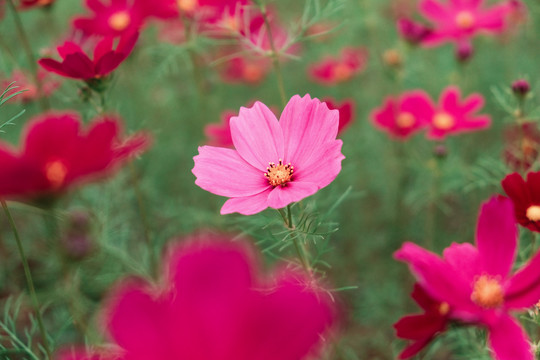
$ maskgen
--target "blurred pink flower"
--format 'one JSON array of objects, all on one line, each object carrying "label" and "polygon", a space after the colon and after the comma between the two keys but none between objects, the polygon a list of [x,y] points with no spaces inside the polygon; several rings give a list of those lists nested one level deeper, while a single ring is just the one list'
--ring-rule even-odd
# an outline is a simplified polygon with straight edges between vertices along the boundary
[{"label": "blurred pink flower", "polygon": [[433,31],[428,37],[424,39],[424,44],[429,45],[436,45],[448,41],[452,41],[456,43],[469,42],[471,37],[475,35],[479,32],[492,33],[501,33],[505,28],[505,20],[512,13],[513,8],[510,2],[503,2],[488,8],[484,8],[484,0],[452,0],[442,3],[436,0],[422,0],[420,4],[420,10],[424,16],[432,21],[435,27]]},{"label": "blurred pink flower", "polygon": [[185,42],[186,38],[185,27],[182,20],[180,18],[162,21],[157,24],[158,32],[157,36],[159,41],[175,45],[181,44]]},{"label": "blurred pink flower", "polygon": [[238,116],[231,118],[230,123],[232,139],[236,150],[207,146],[199,147],[199,155],[194,157],[195,165],[192,171],[196,178],[195,183],[202,188],[217,195],[230,197],[222,207],[221,214],[237,212],[246,215],[255,214],[269,207],[279,209],[313,194],[333,181],[341,169],[341,161],[345,158],[341,152],[342,140],[336,140],[339,122],[339,111],[329,110],[327,105],[307,95],[302,98],[296,94],[290,100],[278,121],[272,111],[258,101],[252,108],[241,108]]},{"label": "blurred pink flower", "polygon": [[[33,8],[45,7],[49,7],[53,5],[55,2],[55,0],[19,0],[18,6],[17,7],[22,10],[29,10]],[[3,3],[6,1],[2,0],[1,2]]]},{"label": "blurred pink flower", "polygon": [[105,3],[101,0],[86,0],[86,7],[94,13],[91,17],[83,16],[76,17],[73,21],[73,27],[81,30],[87,35],[117,36],[125,34],[139,31],[148,17],[169,18],[178,16],[175,1],[171,0],[112,0]]},{"label": "blurred pink flower", "polygon": [[423,91],[415,90],[403,93],[399,98],[388,97],[385,101],[383,106],[374,110],[370,116],[374,125],[381,130],[388,133],[390,136],[400,140],[405,140],[415,133],[425,128],[431,119],[433,106],[431,98]]},{"label": "blurred pink flower", "polygon": [[338,136],[351,124],[355,117],[354,111],[355,107],[354,99],[347,99],[340,103],[331,98],[325,98],[321,101],[325,102],[330,110],[339,110],[339,117]]},{"label": "blurred pink flower", "polygon": [[232,111],[226,111],[221,114],[221,121],[218,125],[213,123],[205,126],[204,131],[208,139],[207,145],[213,146],[233,148],[234,146],[231,134],[230,123],[230,118],[237,116],[237,113]]},{"label": "blurred pink flower", "polygon": [[176,0],[179,9],[181,13],[196,20],[201,23],[209,25],[216,25],[219,27],[230,27],[232,31],[238,29],[239,23],[244,7],[252,2],[249,0]]},{"label": "blurred pink flower", "polygon": [[226,62],[220,72],[221,76],[226,82],[235,83],[243,83],[255,85],[261,82],[266,76],[271,69],[271,63],[269,59],[265,58],[258,58],[241,56],[237,56]]},{"label": "blurred pink flower", "polygon": [[413,292],[411,296],[415,301],[425,312],[421,314],[409,315],[402,318],[394,325],[397,337],[413,341],[399,354],[399,359],[407,359],[419,353],[423,348],[429,344],[438,333],[445,331],[448,320],[448,314],[450,310],[448,303],[434,300],[419,284],[415,284]]},{"label": "blurred pink flower", "polygon": [[460,98],[461,96],[459,88],[452,86],[445,89],[441,95],[439,101],[439,106],[429,110],[430,114],[430,126],[426,136],[430,139],[435,140],[444,139],[447,135],[451,135],[468,132],[486,129],[491,125],[491,118],[487,115],[476,115],[474,114],[484,106],[484,99],[482,95],[477,93],[473,94],[468,97],[460,104]]},{"label": "blurred pink flower", "polygon": [[509,312],[521,312],[533,307],[540,298],[540,253],[536,254],[530,261],[515,272],[511,272],[516,258],[518,243],[518,235],[512,202],[508,198],[494,197],[482,205],[478,221],[476,237],[476,247],[468,243],[458,244],[454,243],[444,250],[442,258],[412,243],[406,242],[395,254],[396,259],[408,263],[420,286],[436,301],[448,304],[448,317],[453,320],[485,327],[488,331],[489,344],[497,360],[534,360],[534,356],[530,342],[520,323],[511,316]]},{"label": "blurred pink flower", "polygon": [[410,43],[415,45],[421,43],[432,33],[432,29],[420,23],[415,22],[407,18],[400,18],[397,22],[398,31],[403,38]]},{"label": "blurred pink flower", "polygon": [[60,75],[66,77],[85,80],[100,79],[107,75],[117,68],[130,54],[133,49],[138,38],[138,33],[122,35],[115,49],[114,46],[115,39],[112,37],[106,37],[96,44],[93,53],[93,59],[90,59],[79,44],[69,41],[58,47],[57,50],[63,61],[60,62],[51,58],[43,58],[38,61],[39,65],[46,70]]},{"label": "blurred pink flower", "polygon": [[336,58],[330,57],[326,57],[317,63],[310,66],[308,70],[310,76],[312,80],[321,84],[330,86],[333,85],[350,80],[355,76],[364,70],[368,60],[368,51],[364,48],[355,48],[347,47],[342,50],[340,57]]},{"label": "blurred pink flower", "polygon": [[[20,70],[17,69],[12,72],[11,77],[3,79],[0,83],[1,92],[2,91],[7,88],[11,83],[16,82],[12,85],[18,87],[7,93],[8,96],[13,93],[25,90],[22,93],[10,99],[9,102],[17,102],[19,101],[25,103],[31,102],[39,98],[38,90],[37,86],[31,76]],[[38,75],[42,83],[42,96],[48,97],[60,86],[60,82],[51,80],[48,73],[42,70],[39,70]]]},{"label": "blurred pink flower", "polygon": [[540,153],[540,131],[536,122],[534,121],[530,121],[519,124],[513,124],[507,127],[504,132],[504,143],[503,158],[508,167],[514,171],[526,171],[538,160]]},{"label": "blurred pink flower", "polygon": [[[159,289],[142,281],[130,281],[117,286],[106,306],[103,318],[104,327],[122,351],[107,358],[122,360],[168,360],[172,359],[215,360],[300,360],[319,354],[324,338],[336,321],[335,307],[328,294],[318,288],[314,281],[290,269],[277,270],[269,277],[261,274],[259,265],[248,246],[241,242],[232,242],[227,238],[214,235],[206,235],[196,241],[188,239],[170,250]],[[77,360],[69,357],[60,360]]]}]

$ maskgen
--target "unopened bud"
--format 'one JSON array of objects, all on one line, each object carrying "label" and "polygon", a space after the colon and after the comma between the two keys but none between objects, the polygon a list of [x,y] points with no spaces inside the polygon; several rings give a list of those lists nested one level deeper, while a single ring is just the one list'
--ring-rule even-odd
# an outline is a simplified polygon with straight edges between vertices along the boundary
[{"label": "unopened bud", "polygon": [[530,90],[530,86],[528,82],[527,81],[523,79],[518,79],[520,80],[517,80],[513,83],[511,88],[515,95],[522,97],[528,94]]}]

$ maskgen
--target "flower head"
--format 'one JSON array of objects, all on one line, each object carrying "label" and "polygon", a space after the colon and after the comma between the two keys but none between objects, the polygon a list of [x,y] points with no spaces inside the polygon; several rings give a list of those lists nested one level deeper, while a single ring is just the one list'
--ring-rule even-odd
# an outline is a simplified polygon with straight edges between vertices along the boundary
[{"label": "flower head", "polygon": [[311,99],[309,95],[302,97],[295,95],[290,100],[278,121],[273,113],[264,104],[257,102],[250,108],[241,108],[238,116],[230,119],[231,135],[235,150],[208,146],[199,147],[199,155],[194,157],[195,165],[192,171],[197,178],[195,183],[202,188],[215,194],[230,198],[221,209],[222,214],[237,212],[246,215],[255,214],[269,207],[279,209],[313,194],[331,183],[341,170],[341,162],[344,157],[341,152],[342,141],[336,139],[340,113],[336,110],[331,110],[317,99]]},{"label": "flower head", "polygon": [[41,7],[42,8],[46,8],[51,6],[54,4],[55,0],[20,0],[18,6],[19,9],[24,10],[29,10],[33,8],[37,8]]},{"label": "flower head", "polygon": [[95,46],[92,61],[82,49],[80,45],[70,41],[66,42],[57,48],[57,50],[62,60],[61,62],[50,58],[42,58],[37,62],[45,69],[65,77],[85,80],[100,79],[108,75],[120,65],[130,54],[134,47],[138,37],[138,33],[123,35],[120,39],[118,45],[114,48],[114,37],[105,37]]},{"label": "flower head", "polygon": [[452,0],[442,3],[436,0],[422,0],[420,4],[420,10],[424,16],[434,23],[434,28],[432,33],[424,39],[423,43],[429,45],[437,45],[446,41],[451,41],[457,44],[470,41],[470,38],[479,32],[494,33],[499,33],[504,30],[506,18],[513,12],[510,2],[504,2],[488,8],[484,8],[484,0]]},{"label": "flower head", "polygon": [[241,56],[237,56],[226,62],[220,74],[225,81],[233,83],[243,83],[255,85],[264,80],[271,68],[271,64],[268,58],[257,58]]},{"label": "flower head", "polygon": [[455,243],[445,249],[442,258],[412,243],[406,243],[395,254],[396,259],[408,263],[419,284],[432,299],[438,302],[448,304],[447,318],[467,324],[475,324],[487,328],[489,335],[489,343],[497,360],[533,360],[534,356],[528,337],[517,320],[511,316],[510,312],[519,312],[533,307],[540,298],[540,253],[536,254],[529,262],[515,272],[511,272],[516,256],[518,236],[512,203],[508,198],[494,197],[482,205],[478,221],[476,236],[476,246],[467,243],[459,244]]},{"label": "flower head", "polygon": [[368,51],[364,48],[353,48],[347,47],[342,50],[340,57],[336,58],[331,57],[327,57],[323,59],[309,68],[309,73],[313,81],[326,85],[333,85],[350,80],[355,76],[364,70],[368,59]]},{"label": "flower head", "polygon": [[503,158],[508,167],[514,171],[528,170],[537,160],[540,153],[540,132],[536,122],[529,121],[518,124],[513,124],[506,129],[504,133],[505,147],[504,146]]},{"label": "flower head", "polygon": [[513,203],[514,204],[515,216],[519,224],[535,232],[540,232],[540,194],[538,190],[540,187],[540,172],[528,172],[526,181],[517,173],[513,173],[505,177],[501,183],[504,190]]},{"label": "flower head", "polygon": [[397,24],[398,30],[403,39],[414,45],[421,43],[431,34],[433,30],[429,27],[406,18],[403,18],[398,20]]},{"label": "flower head", "polygon": [[415,284],[413,292],[411,296],[424,311],[422,314],[409,315],[402,318],[394,325],[398,337],[404,339],[413,341],[400,354],[399,359],[406,359],[415,355],[428,345],[437,334],[446,330],[450,308],[448,303],[434,300],[419,284]]},{"label": "flower head", "polygon": [[442,93],[439,100],[439,105],[431,109],[430,127],[426,136],[430,139],[437,140],[442,139],[449,135],[480,130],[487,128],[491,125],[491,118],[486,115],[475,115],[475,112],[482,108],[484,101],[483,95],[477,94],[472,94],[460,103],[461,94],[457,87],[448,87]]},{"label": "flower head", "polygon": [[21,149],[16,151],[6,144],[0,144],[0,166],[3,172],[0,182],[0,197],[32,200],[47,199],[59,195],[75,184],[96,179],[108,174],[131,156],[145,149],[149,141],[147,136],[139,134],[126,140],[120,138],[120,130],[119,119],[112,117],[104,117],[95,119],[87,130],[83,131],[80,117],[76,113],[65,112],[61,113],[46,113],[31,120],[26,129]]},{"label": "flower head", "polygon": [[321,101],[325,102],[330,110],[339,110],[339,117],[338,136],[351,124],[354,119],[354,112],[355,104],[352,99],[348,99],[340,103],[331,98],[326,98]]},{"label": "flower head", "polygon": [[201,239],[184,241],[170,251],[161,286],[157,288],[140,281],[128,281],[116,287],[105,308],[103,324],[112,341],[122,349],[114,358],[120,360],[158,360],[181,359],[214,360],[301,360],[320,351],[323,336],[327,334],[335,322],[335,309],[328,295],[319,290],[302,276],[291,270],[276,271],[271,277],[263,276],[249,248],[241,242],[232,242],[225,238],[207,235]]},{"label": "flower head", "polygon": [[415,133],[425,128],[429,122],[432,113],[431,109],[433,108],[431,99],[425,92],[416,90],[407,92],[403,94],[397,99],[392,97],[387,98],[383,106],[374,110],[371,115],[372,122],[379,129],[386,132],[393,137],[401,140],[405,140]]}]

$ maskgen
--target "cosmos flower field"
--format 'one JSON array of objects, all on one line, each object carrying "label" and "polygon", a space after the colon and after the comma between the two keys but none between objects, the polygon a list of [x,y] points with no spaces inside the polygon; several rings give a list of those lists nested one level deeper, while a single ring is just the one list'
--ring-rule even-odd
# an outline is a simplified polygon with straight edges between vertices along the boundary
[{"label": "cosmos flower field", "polygon": [[540,112],[538,61],[540,3],[527,0],[0,0],[0,360],[383,360],[387,359],[480,360],[532,360],[540,357]]}]

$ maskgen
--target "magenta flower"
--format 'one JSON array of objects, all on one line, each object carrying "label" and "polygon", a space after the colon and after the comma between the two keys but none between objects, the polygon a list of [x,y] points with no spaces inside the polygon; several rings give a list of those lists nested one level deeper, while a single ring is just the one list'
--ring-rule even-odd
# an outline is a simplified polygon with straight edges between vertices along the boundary
[{"label": "magenta flower", "polygon": [[354,111],[355,109],[355,104],[353,99],[347,99],[340,103],[339,103],[332,98],[326,98],[322,100],[327,104],[327,105],[330,110],[339,110],[339,117],[338,136],[352,123],[355,117]]},{"label": "magenta flower", "polygon": [[360,73],[364,71],[368,60],[368,51],[364,48],[357,48],[346,47],[342,51],[339,57],[325,57],[320,61],[310,66],[308,70],[310,76],[313,81],[324,85],[331,86],[343,82],[348,81]]},{"label": "magenta flower", "polygon": [[486,115],[475,115],[476,112],[483,107],[484,99],[482,95],[476,93],[469,96],[460,104],[460,93],[459,88],[451,86],[445,89],[440,97],[438,108],[433,107],[432,112],[430,126],[427,135],[428,139],[437,140],[443,139],[448,135],[452,135],[460,133],[481,130],[487,128],[491,125],[491,118]]},{"label": "magenta flower", "polygon": [[329,110],[327,105],[307,95],[302,98],[296,94],[290,100],[278,121],[273,113],[263,104],[257,101],[252,108],[241,108],[238,116],[230,119],[231,135],[236,150],[207,146],[199,147],[199,155],[194,157],[195,165],[192,171],[197,178],[195,182],[200,187],[217,195],[229,197],[221,210],[221,215],[236,212],[246,215],[255,214],[269,207],[279,209],[313,194],[333,181],[341,169],[341,161],[345,158],[341,152],[342,140],[336,140],[340,112],[336,110]]},{"label": "magenta flower", "polygon": [[397,25],[398,31],[403,38],[405,40],[414,45],[418,44],[422,42],[432,33],[432,29],[420,23],[415,22],[407,18],[402,18],[397,21]]},{"label": "magenta flower", "polygon": [[100,79],[109,74],[119,66],[130,54],[133,49],[138,38],[138,33],[128,34],[121,37],[116,47],[114,45],[115,39],[112,37],[106,37],[96,44],[93,53],[93,60],[84,52],[79,44],[69,41],[58,47],[57,50],[62,60],[61,62],[50,58],[42,58],[37,62],[46,70],[66,77],[85,80]]},{"label": "magenta flower", "polygon": [[237,56],[225,63],[220,73],[220,74],[224,81],[232,83],[244,83],[254,85],[259,84],[266,76],[271,69],[271,63],[269,59],[263,57],[259,58],[255,57]]},{"label": "magenta flower", "polygon": [[479,32],[494,33],[499,33],[503,31],[505,27],[505,20],[512,12],[513,8],[508,1],[488,8],[484,8],[484,0],[451,0],[444,3],[434,0],[423,0],[420,4],[420,9],[424,16],[429,19],[434,23],[435,27],[432,33],[424,39],[424,43],[430,45],[436,45],[448,41],[452,41],[457,44],[470,41],[470,38]]},{"label": "magenta flower", "polygon": [[413,292],[411,296],[424,311],[422,314],[409,315],[402,318],[394,325],[398,337],[413,341],[399,354],[399,359],[407,359],[419,353],[424,347],[428,345],[435,336],[441,332],[445,332],[448,319],[448,314],[450,310],[448,303],[437,301],[430,297],[420,285],[415,284]]},{"label": "magenta flower", "polygon": [[396,99],[392,97],[387,98],[383,106],[374,110],[370,116],[374,125],[394,138],[401,140],[405,140],[415,133],[425,128],[431,119],[433,106],[430,97],[423,91],[416,90],[404,93],[400,97]]},{"label": "magenta flower", "polygon": [[[205,360],[302,360],[319,353],[327,335],[336,321],[335,307],[328,294],[318,289],[312,280],[307,281],[304,277],[291,270],[285,269],[275,272],[271,277],[263,276],[249,248],[240,242],[235,242],[213,235],[194,241],[184,241],[170,252],[160,289],[146,283],[132,281],[117,286],[105,309],[103,324],[112,339],[122,350],[100,359],[117,360],[168,360],[172,359]],[[93,358],[76,353],[73,357],[65,357],[61,360],[89,360]]]},{"label": "magenta flower", "polygon": [[230,111],[224,111],[221,115],[221,121],[218,125],[213,123],[205,126],[204,131],[208,139],[207,144],[212,146],[216,146],[228,148],[233,148],[234,146],[231,134],[230,124],[229,122],[231,118],[237,116],[236,112]]},{"label": "magenta flower", "polygon": [[475,324],[486,328],[489,334],[489,344],[497,360],[533,360],[534,356],[529,339],[517,320],[510,315],[511,312],[520,312],[533,307],[540,298],[540,253],[536,254],[528,263],[515,272],[512,272],[518,245],[518,235],[512,202],[508,198],[494,197],[482,205],[478,221],[476,237],[476,246],[467,243],[459,244],[454,243],[446,249],[442,258],[412,243],[405,243],[400,250],[395,253],[395,258],[408,263],[420,286],[436,301],[448,304],[448,318],[468,324]]}]

